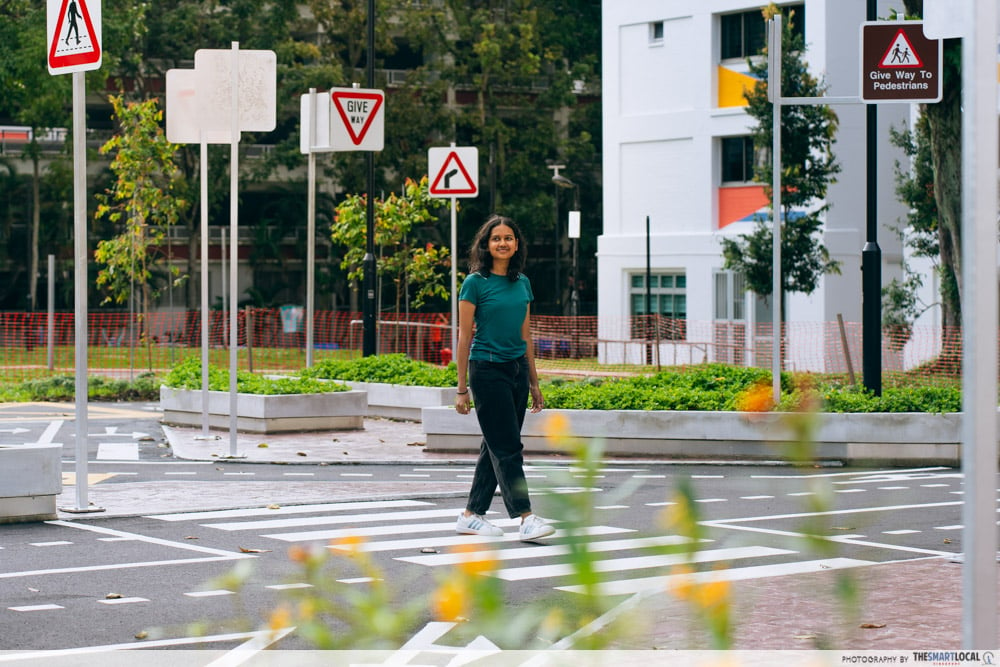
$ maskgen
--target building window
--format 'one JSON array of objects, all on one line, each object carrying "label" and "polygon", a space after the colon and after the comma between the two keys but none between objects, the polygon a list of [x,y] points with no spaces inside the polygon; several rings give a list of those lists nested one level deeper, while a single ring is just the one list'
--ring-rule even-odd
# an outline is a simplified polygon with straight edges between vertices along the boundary
[{"label": "building window", "polygon": [[[766,23],[759,8],[737,13],[721,15],[721,59],[745,59],[752,56],[760,55],[766,44]],[[781,7],[783,17],[787,22],[790,12],[794,12],[792,27],[793,32],[799,35],[804,35],[805,3],[800,3]]]},{"label": "building window", "polygon": [[645,273],[635,273],[630,275],[630,293],[631,335],[633,339],[654,340],[686,340],[686,275],[682,272],[659,272],[651,274],[648,293],[650,304],[649,313],[646,308],[647,293]]},{"label": "building window", "polygon": [[649,23],[649,42],[651,46],[658,46],[663,44],[664,40],[664,25],[663,21],[657,21]]},{"label": "building window", "polygon": [[753,181],[754,173],[755,151],[752,136],[739,136],[737,137],[722,137],[721,142],[721,180],[722,184],[745,183]]}]

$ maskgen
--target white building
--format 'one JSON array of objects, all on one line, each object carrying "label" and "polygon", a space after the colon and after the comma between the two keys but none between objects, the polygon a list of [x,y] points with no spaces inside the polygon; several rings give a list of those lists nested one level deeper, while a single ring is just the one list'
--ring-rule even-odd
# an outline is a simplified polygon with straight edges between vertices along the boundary
[{"label": "white building", "polygon": [[[747,155],[752,118],[743,109],[742,89],[748,82],[746,60],[765,44],[761,0],[607,0],[603,3],[604,229],[598,243],[599,337],[605,340],[637,339],[643,333],[632,316],[646,312],[647,215],[652,312],[682,320],[682,324],[659,332],[659,346],[641,342],[598,345],[601,361],[608,363],[696,363],[709,359],[770,366],[770,306],[742,289],[740,277],[723,270],[720,237],[752,231],[752,215],[768,205],[761,185],[748,182]],[[853,364],[860,371],[860,324],[862,317],[861,253],[866,241],[866,109],[861,103],[834,107],[840,121],[834,150],[842,170],[829,190],[823,243],[841,266],[841,275],[826,275],[813,295],[789,294],[786,312],[790,335],[785,367],[791,370],[840,371],[847,369],[837,325],[838,315],[847,323]],[[827,96],[858,96],[860,26],[866,19],[866,0],[808,0],[777,3],[793,10],[804,27],[809,69],[828,85]],[[895,195],[894,165],[905,157],[888,142],[889,128],[902,126],[909,118],[910,104],[880,104],[879,109],[878,185],[879,243],[882,253],[882,283],[901,276],[902,246],[894,230],[906,214]],[[878,10],[883,18],[902,4],[880,0]]]}]

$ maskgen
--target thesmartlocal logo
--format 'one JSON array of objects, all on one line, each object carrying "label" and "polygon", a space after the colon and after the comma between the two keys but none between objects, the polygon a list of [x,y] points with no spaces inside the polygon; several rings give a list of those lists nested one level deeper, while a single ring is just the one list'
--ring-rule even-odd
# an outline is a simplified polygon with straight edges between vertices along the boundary
[{"label": "thesmartlocal logo", "polygon": [[912,654],[914,663],[930,663],[937,666],[997,665],[994,652],[990,651],[914,651]]}]

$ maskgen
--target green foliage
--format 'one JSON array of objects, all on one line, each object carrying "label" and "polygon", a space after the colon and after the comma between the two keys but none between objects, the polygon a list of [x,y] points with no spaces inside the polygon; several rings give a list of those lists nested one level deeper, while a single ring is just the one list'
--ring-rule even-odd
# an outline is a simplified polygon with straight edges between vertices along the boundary
[{"label": "green foliage", "polygon": [[[261,395],[281,395],[346,391],[350,388],[340,383],[323,381],[312,377],[285,377],[277,378],[258,375],[245,371],[237,371],[237,391],[241,393]],[[171,370],[164,379],[163,384],[169,388],[199,390],[202,386],[201,359],[194,356],[186,359]],[[229,391],[229,371],[209,365],[208,371],[209,391]]]},{"label": "green foliage", "polygon": [[307,377],[348,381],[383,383],[414,386],[447,387],[457,386],[457,371],[453,361],[447,367],[443,367],[412,359],[403,354],[390,354],[388,355],[374,355],[351,360],[337,359],[325,359],[302,371],[302,376]]},{"label": "green foliage", "polygon": [[[0,402],[60,402],[75,400],[75,378],[71,376],[54,376],[46,378],[30,380],[19,383],[0,385]],[[153,374],[144,373],[132,380],[107,378],[98,376],[88,378],[88,399],[107,401],[146,401],[158,399],[160,382]]]},{"label": "green foliage", "polygon": [[[374,200],[374,244],[377,250],[376,272],[392,280],[396,287],[396,311],[400,310],[403,294],[413,285],[417,286],[412,305],[418,309],[431,297],[446,298],[449,294],[444,282],[451,259],[449,249],[428,243],[413,245],[411,236],[418,228],[434,221],[433,211],[447,206],[447,199],[430,197],[428,191],[428,181],[426,175],[419,182],[406,178],[402,195],[391,193],[388,198]],[[348,278],[360,282],[363,277],[363,260],[367,246],[367,195],[349,195],[337,208],[331,231],[332,241],[346,247],[341,267],[349,271]],[[384,254],[388,249],[392,254]]]},{"label": "green foliage", "polygon": [[[816,237],[821,233],[827,204],[815,205],[824,200],[828,188],[840,170],[833,153],[833,143],[839,119],[829,107],[822,105],[796,105],[781,107],[782,190],[782,210],[779,217],[772,210],[770,218],[781,217],[781,283],[783,292],[814,293],[823,274],[840,272],[839,263],[831,259],[827,247]],[[736,238],[722,237],[724,267],[745,275],[748,289],[760,295],[772,294],[773,235],[771,222],[758,217],[753,232]],[[771,155],[773,106],[767,99],[767,62],[756,59],[749,62],[752,74],[763,82],[744,93],[748,102],[747,113],[758,122],[752,132],[756,151],[769,159],[754,161],[754,179],[764,184],[770,199],[773,180]],[[791,25],[797,18],[793,14],[783,19],[781,91],[783,96],[814,97],[823,95],[823,84],[810,74],[802,56],[805,46],[802,36],[792,33]],[[778,13],[773,4],[765,10],[765,15]]]}]

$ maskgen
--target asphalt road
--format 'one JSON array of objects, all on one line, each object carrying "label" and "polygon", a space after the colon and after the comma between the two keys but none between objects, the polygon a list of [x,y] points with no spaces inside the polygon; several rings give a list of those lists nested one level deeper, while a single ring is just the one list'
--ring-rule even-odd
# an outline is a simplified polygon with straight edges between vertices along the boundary
[{"label": "asphalt road", "polygon": [[[605,602],[611,606],[637,591],[667,586],[680,561],[675,546],[685,540],[666,520],[678,508],[678,489],[689,485],[702,534],[694,568],[719,570],[732,579],[768,577],[961,552],[961,472],[947,468],[909,470],[795,469],[781,467],[632,464],[605,464],[589,487],[580,470],[566,464],[535,464],[528,467],[536,511],[564,529],[541,545],[518,543],[514,522],[503,518],[499,498],[491,515],[508,533],[501,539],[455,536],[453,523],[462,499],[434,497],[442,481],[468,480],[469,466],[296,466],[294,471],[342,481],[404,479],[426,482],[426,491],[400,500],[113,518],[85,514],[75,520],[0,527],[0,650],[44,651],[116,646],[132,648],[303,649],[312,646],[299,632],[273,635],[262,631],[274,610],[317,586],[290,557],[291,548],[321,549],[332,555],[323,582],[341,581],[339,591],[359,592],[372,585],[338,541],[357,537],[380,577],[393,590],[392,608],[423,601],[456,565],[456,546],[489,552],[497,564],[492,576],[502,587],[505,609],[512,619],[542,598],[568,610],[583,600],[570,563],[570,546],[584,544],[593,552]],[[123,462],[93,464],[94,471],[118,472],[103,483],[184,472],[226,483],[247,474],[281,483],[289,472],[289,466],[181,463],[162,459],[155,437],[132,470]],[[505,631],[477,639],[450,625],[437,625],[422,603],[408,649],[480,644],[512,649]],[[823,536],[832,551],[814,552],[800,537],[806,531]],[[573,514],[593,507],[574,525]],[[575,525],[580,533],[570,538],[564,530]],[[55,664],[51,652],[39,664]]]}]

